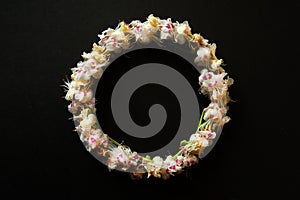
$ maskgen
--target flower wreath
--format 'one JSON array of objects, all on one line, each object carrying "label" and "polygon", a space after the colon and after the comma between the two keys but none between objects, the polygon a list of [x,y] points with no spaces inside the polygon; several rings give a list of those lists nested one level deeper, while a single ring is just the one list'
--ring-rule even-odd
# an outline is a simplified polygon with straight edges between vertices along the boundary
[{"label": "flower wreath", "polygon": [[[227,104],[230,100],[229,96],[228,87],[233,83],[233,79],[229,78],[224,79],[227,74],[221,66],[223,59],[219,59],[215,56],[216,44],[211,44],[199,34],[192,34],[191,29],[187,21],[182,23],[176,22],[172,22],[170,18],[165,20],[150,15],[144,23],[136,19],[129,24],[121,21],[115,29],[110,28],[104,31],[99,35],[100,39],[99,44],[94,43],[91,53],[84,52],[82,56],[84,60],[79,62],[76,67],[72,69],[71,81],[65,81],[66,93],[65,99],[72,102],[67,108],[73,115],[73,120],[77,123],[76,128],[80,136],[81,141],[84,143],[88,151],[95,150],[106,159],[109,170],[119,168],[124,171],[131,170],[133,177],[141,178],[144,172],[148,172],[148,177],[152,176],[165,179],[176,173],[180,172],[186,167],[198,162],[198,155],[202,152],[204,148],[210,145],[216,136],[214,129],[228,122],[230,118],[226,114],[228,109]],[[146,44],[157,39],[162,41],[169,40],[181,45],[187,42],[192,46],[196,56],[193,62],[198,66],[205,66],[199,77],[200,92],[210,98],[211,102],[208,107],[204,109],[201,115],[197,131],[190,136],[189,140],[180,141],[179,151],[175,156],[169,155],[164,159],[159,156],[152,157],[139,155],[137,152],[132,152],[129,147],[119,143],[102,132],[98,124],[95,109],[95,98],[90,86],[100,78],[103,72],[103,67],[108,66],[110,62],[110,57],[111,53],[118,53],[129,48],[136,43]]]}]

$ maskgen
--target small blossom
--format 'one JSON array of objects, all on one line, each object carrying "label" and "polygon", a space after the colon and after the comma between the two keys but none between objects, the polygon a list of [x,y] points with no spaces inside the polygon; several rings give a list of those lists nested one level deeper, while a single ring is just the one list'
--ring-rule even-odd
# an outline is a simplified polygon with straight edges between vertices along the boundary
[{"label": "small blossom", "polygon": [[171,21],[171,19],[166,19],[168,20],[162,20],[161,23],[161,28],[160,37],[162,40],[169,39],[173,38],[175,33],[175,27]]},{"label": "small blossom", "polygon": [[201,136],[202,137],[207,138],[205,139],[210,139],[210,140],[215,138],[216,137],[216,133],[215,132],[207,131],[197,131]]},{"label": "small blossom", "polygon": [[220,70],[220,66],[222,63],[222,59],[218,59],[220,60],[213,60],[211,63],[211,64],[210,68],[214,71],[218,70],[219,68]]},{"label": "small blossom", "polygon": [[208,70],[207,69],[203,69],[201,72],[201,75],[199,77],[199,82],[203,87],[207,88],[207,90],[211,91],[215,88],[217,88],[221,89],[223,86],[224,82],[223,78],[227,75],[225,74],[227,73],[215,74],[212,72],[208,72]]},{"label": "small blossom", "polygon": [[97,118],[95,114],[89,114],[86,118],[82,118],[84,119],[80,122],[80,127],[83,129],[90,130],[92,126],[96,124],[97,120]]},{"label": "small blossom", "polygon": [[153,35],[157,30],[158,29],[154,27],[150,24],[142,23],[141,22],[137,20],[138,21],[133,21],[132,25],[133,24],[134,25],[135,35],[136,41],[137,41],[143,44],[147,44],[150,43],[151,39]]},{"label": "small blossom", "polygon": [[70,89],[69,89],[65,97],[66,100],[73,100],[74,96],[76,90],[72,88]]},{"label": "small blossom", "polygon": [[[107,62],[106,54],[105,56],[104,54],[97,52],[99,51],[93,51],[89,54],[91,55],[91,59],[94,59],[98,64],[102,64],[106,62]],[[101,67],[104,65],[99,66]]]},{"label": "small blossom", "polygon": [[204,94],[209,94],[212,100],[216,100],[220,99],[226,95],[227,93],[228,87],[229,85],[227,80],[224,80],[224,78],[227,74],[224,72],[223,72],[219,74],[215,74],[212,72],[208,72],[207,68],[206,70],[205,68],[204,71],[203,69],[199,78],[199,82],[201,86],[201,92]]},{"label": "small blossom", "polygon": [[201,136],[200,134],[196,133],[194,134],[192,134],[190,138],[190,141],[193,143],[197,143],[201,146],[194,146],[194,149],[191,150],[198,150],[198,148],[206,147],[209,146],[209,140],[208,142],[207,138]]},{"label": "small blossom", "polygon": [[117,29],[119,30],[113,32],[110,36],[106,43],[106,48],[108,51],[112,51],[117,53],[121,52],[122,49],[127,49],[129,46],[128,40],[127,39],[123,32],[122,33],[121,29]]},{"label": "small blossom", "polygon": [[186,155],[182,157],[181,164],[182,162],[182,168],[191,166],[192,165],[198,162],[198,160],[196,156],[192,154],[186,154]]},{"label": "small blossom", "polygon": [[108,165],[109,169],[114,169],[117,167],[121,167],[121,169],[125,171],[126,170],[133,165],[133,164],[130,158],[130,153],[125,151],[129,151],[127,150],[123,146],[119,146],[114,148],[110,151],[110,155],[108,161]]},{"label": "small blossom", "polygon": [[73,114],[77,113],[79,106],[79,104],[75,101],[72,102],[72,103],[68,105],[68,109],[70,113],[71,112]]},{"label": "small blossom", "polygon": [[108,30],[104,31],[103,31],[101,35],[97,35],[100,37],[100,43],[104,45],[107,51],[118,53],[122,51],[122,49],[126,49],[129,47],[129,43],[128,39],[122,30],[122,28],[116,29],[116,30],[109,28]]},{"label": "small blossom", "polygon": [[208,107],[204,109],[204,113],[205,112],[203,119],[206,121],[209,120],[218,124],[223,122],[223,117],[226,113],[227,112],[226,108],[220,108],[218,104],[216,103],[210,103]]},{"label": "small blossom", "polygon": [[75,90],[74,93],[74,99],[80,102],[85,103],[91,100],[93,96],[93,93],[91,89],[87,91],[83,90]]},{"label": "small blossom", "polygon": [[203,46],[203,47],[208,45],[208,40],[203,38],[200,34],[193,34],[193,40],[199,44],[199,45]]},{"label": "small blossom", "polygon": [[[88,80],[92,77],[96,78],[100,78],[103,72],[103,67],[107,65],[108,63],[109,62],[105,60],[101,61],[103,63],[97,63],[99,62],[94,59],[91,58],[83,62],[79,62],[77,65],[77,68],[75,78],[77,80],[83,80],[87,81]],[[94,53],[96,52],[92,52],[92,54]]]},{"label": "small blossom", "polygon": [[178,165],[177,164],[176,160],[170,155],[169,155],[164,162],[164,168],[165,168],[167,173],[171,174],[175,172],[177,172],[181,170],[181,167]]},{"label": "small blossom", "polygon": [[109,141],[107,134],[103,134],[101,138],[100,137],[100,141],[99,144],[104,147],[106,147],[104,148],[108,147]]},{"label": "small blossom", "polygon": [[105,51],[105,47],[97,45],[96,43],[93,43],[93,47],[92,50],[97,52],[102,53]]},{"label": "small blossom", "polygon": [[178,44],[182,44],[181,45],[185,43],[185,42],[191,34],[191,29],[187,21],[186,21],[182,23],[178,23],[178,21],[176,25],[175,24],[176,29],[176,33],[175,40]]},{"label": "small blossom", "polygon": [[159,156],[155,156],[152,160],[152,162],[148,162],[145,167],[148,173],[148,177],[152,175],[155,177],[161,177],[162,168],[164,163],[163,159]]},{"label": "small blossom", "polygon": [[209,59],[211,58],[211,53],[209,48],[207,47],[200,47],[197,52],[197,56],[194,61],[194,63],[200,66],[205,66],[209,65],[210,61]]},{"label": "small blossom", "polygon": [[159,156],[155,156],[152,160],[155,167],[155,168],[159,169],[162,168],[164,163],[163,159]]},{"label": "small blossom", "polygon": [[79,80],[73,80],[71,83],[71,88],[78,89],[82,87],[86,86],[86,83]]},{"label": "small blossom", "polygon": [[84,62],[79,62],[81,63],[78,63],[78,67],[76,68],[72,68],[73,73],[75,78],[75,80],[80,80],[85,82],[89,81],[91,75],[88,72],[86,68],[85,70],[85,68],[81,66],[82,65],[80,64]]},{"label": "small blossom", "polygon": [[96,147],[100,142],[101,141],[101,137],[103,133],[100,129],[93,129],[90,131],[90,135],[86,137],[84,141],[87,143],[87,150],[90,151]]},{"label": "small blossom", "polygon": [[150,26],[157,27],[160,23],[160,19],[158,17],[154,17],[152,13],[151,16],[150,14],[147,18],[148,22],[152,25]]},{"label": "small blossom", "polygon": [[83,52],[81,56],[83,57],[81,58],[88,59],[90,58],[90,53]]}]

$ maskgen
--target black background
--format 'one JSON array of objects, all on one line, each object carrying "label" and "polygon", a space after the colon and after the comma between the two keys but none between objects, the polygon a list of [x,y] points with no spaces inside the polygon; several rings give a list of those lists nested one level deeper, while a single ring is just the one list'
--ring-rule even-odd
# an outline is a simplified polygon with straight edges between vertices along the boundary
[{"label": "black background", "polygon": [[[103,199],[105,195],[115,198],[160,198],[167,194],[169,198],[230,199],[259,199],[275,197],[290,198],[296,194],[300,184],[299,147],[298,114],[299,64],[297,53],[297,42],[299,35],[296,31],[299,21],[299,1],[282,1],[276,4],[272,1],[200,1],[137,1],[133,2],[113,0],[107,1],[11,1],[1,2],[0,10],[1,20],[1,105],[0,193],[4,199],[11,197],[27,197],[75,199],[80,198],[85,199],[92,198]],[[224,127],[222,136],[212,152],[197,165],[186,172],[167,181],[152,179],[132,181],[127,174],[115,172],[109,173],[106,167],[96,160],[86,151],[73,129],[73,122],[66,120],[71,116],[66,110],[67,102],[61,98],[64,94],[60,86],[62,77],[70,74],[69,68],[79,62],[82,51],[90,51],[92,43],[98,41],[97,34],[110,26],[114,27],[121,20],[145,19],[151,13],[163,18],[172,17],[173,20],[188,20],[192,27],[193,32],[199,32],[206,38],[218,44],[217,55],[227,63],[226,71],[236,80],[231,89],[231,96],[237,102],[231,103],[229,114],[233,120]]]}]

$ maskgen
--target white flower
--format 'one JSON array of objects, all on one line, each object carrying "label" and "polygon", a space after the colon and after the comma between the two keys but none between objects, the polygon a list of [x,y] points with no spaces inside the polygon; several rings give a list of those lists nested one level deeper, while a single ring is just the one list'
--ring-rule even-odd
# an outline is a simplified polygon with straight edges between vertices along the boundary
[{"label": "white flower", "polygon": [[194,61],[196,63],[194,64],[206,66],[209,64],[209,60],[211,57],[211,53],[209,48],[207,47],[200,47],[197,52],[197,56]]},{"label": "white flower", "polygon": [[91,54],[89,53],[83,52],[81,56],[83,57],[81,58],[87,59],[91,58]]},{"label": "white flower", "polygon": [[75,77],[75,81],[76,80],[88,81],[90,79],[90,75],[86,69],[81,66],[81,64],[84,62],[80,62],[79,64],[78,62],[78,67],[76,68],[72,68],[74,69],[73,73]]},{"label": "white flower", "polygon": [[107,62],[107,60],[106,56],[101,53],[97,52],[99,51],[94,51],[94,50],[90,53],[91,57],[90,59],[91,59],[95,60],[98,64],[102,64],[106,62]]},{"label": "white flower", "polygon": [[75,90],[74,93],[74,99],[79,101],[80,102],[85,103],[89,101],[93,98],[93,93],[91,89],[87,91],[83,90]]},{"label": "white flower", "polygon": [[203,119],[206,121],[209,120],[218,124],[222,122],[222,119],[224,115],[225,115],[227,111],[226,108],[220,108],[218,104],[216,103],[210,103],[208,107],[204,109],[205,114],[204,115]]},{"label": "white flower", "polygon": [[177,166],[182,167],[184,158],[184,156],[180,155],[178,155],[175,160]]},{"label": "white flower", "polygon": [[86,103],[86,105],[87,107],[92,109],[92,111],[95,107],[95,98],[92,98],[91,100]]},{"label": "white flower", "polygon": [[87,143],[87,150],[90,151],[96,147],[100,142],[101,137],[103,133],[100,129],[92,129],[89,136],[85,138],[85,142]]},{"label": "white flower", "polygon": [[83,80],[87,81],[88,80],[92,77],[96,78],[100,78],[103,72],[103,68],[102,67],[106,66],[108,63],[109,62],[105,60],[104,62],[100,63],[94,59],[91,58],[83,62],[79,62],[77,65],[77,69],[75,77],[78,80]]},{"label": "white flower", "polygon": [[108,160],[108,165],[109,169],[114,169],[118,166],[121,167],[122,170],[127,170],[132,164],[128,155],[122,146],[118,146],[118,147],[113,148],[110,153],[110,156]]},{"label": "white flower", "polygon": [[226,95],[228,88],[229,82],[225,80],[224,79],[224,78],[227,74],[224,72],[223,72],[219,74],[214,74],[213,72],[209,72],[207,71],[209,70],[205,69],[201,71],[201,75],[199,77],[199,83],[201,86],[201,92],[204,94],[210,94],[211,98],[211,99],[216,100],[220,99]]},{"label": "white flower", "polygon": [[76,90],[72,88],[70,88],[67,93],[65,97],[66,100],[71,100],[75,97],[74,96]]},{"label": "white flower", "polygon": [[198,131],[201,136],[207,139],[214,139],[216,137],[216,133],[215,132],[207,131]]},{"label": "white flower", "polygon": [[136,21],[132,21],[131,25],[134,27],[135,36],[136,40],[137,41],[143,44],[147,44],[151,42],[151,38],[153,37],[153,33],[154,34],[158,31],[158,27],[155,27],[150,24],[152,23],[146,22],[147,23],[142,23],[138,20],[134,20]]},{"label": "white flower", "polygon": [[201,136],[200,134],[192,134],[190,137],[189,141],[193,142],[197,142]]},{"label": "white flower", "polygon": [[155,28],[155,32],[157,30],[159,25],[161,22],[161,21],[158,17],[154,17],[153,14],[150,14],[147,18],[147,20],[152,27]]},{"label": "white flower", "polygon": [[130,153],[132,152],[129,153],[131,161],[130,159],[129,164],[132,165],[136,166],[139,159],[138,153],[136,152]]},{"label": "white flower", "polygon": [[178,21],[175,26],[176,28],[175,41],[179,44],[184,44],[186,40],[187,40],[189,35],[191,35],[191,29],[187,21],[186,21],[182,23],[178,23]]},{"label": "white flower", "polygon": [[208,40],[203,38],[200,34],[195,33],[194,35],[193,33],[193,41],[196,42],[202,46],[207,46],[208,44]]},{"label": "white flower", "polygon": [[216,60],[212,61],[210,68],[214,71],[215,71],[220,68],[220,66],[222,63],[222,59],[218,59],[220,60]]},{"label": "white flower", "polygon": [[166,39],[170,39],[174,37],[174,33],[175,27],[171,21],[171,19],[166,19],[168,20],[162,20],[161,23],[161,28],[160,37],[162,40]]},{"label": "white flower", "polygon": [[159,156],[155,156],[152,160],[152,162],[148,162],[146,166],[146,169],[149,171],[160,170],[163,166],[163,159]]},{"label": "white flower", "polygon": [[101,32],[103,33],[98,35],[98,36],[100,39],[99,44],[104,45],[107,51],[118,53],[121,52],[122,49],[127,49],[129,46],[129,41],[125,34],[124,33],[122,28],[119,28],[115,30],[110,28],[105,31]]},{"label": "white flower", "polygon": [[163,159],[159,156],[155,156],[152,160],[152,162],[148,162],[145,167],[148,173],[148,177],[152,175],[155,177],[161,177],[162,170],[164,165],[164,163]]},{"label": "white flower", "polygon": [[[194,134],[192,134],[190,138],[190,141],[193,143],[198,143],[198,144],[202,146],[200,147],[205,147],[209,146],[209,142],[206,138],[201,136],[200,134],[196,133]],[[198,148],[196,145],[193,150],[198,150]]]},{"label": "white flower", "polygon": [[163,159],[159,156],[155,156],[152,160],[154,165],[156,169],[161,169],[162,168],[164,163]]},{"label": "white flower", "polygon": [[208,72],[208,70],[206,69],[204,69],[201,71],[201,75],[199,77],[199,83],[203,85],[202,86],[206,88],[210,91],[211,91],[215,88],[217,88],[221,89],[223,86],[224,82],[223,78],[227,75],[225,74],[227,73],[215,74],[212,72]]},{"label": "white flower", "polygon": [[83,82],[78,80],[73,80],[72,82],[71,80],[70,87],[71,88],[77,89],[81,87],[86,86],[86,83]]},{"label": "white flower", "polygon": [[210,49],[206,47],[200,47],[197,51],[197,56],[201,58],[202,60],[205,59],[209,59],[210,57]]},{"label": "white flower", "polygon": [[104,147],[107,147],[109,143],[109,140],[107,134],[103,134],[101,138],[100,137],[100,141],[99,144]]},{"label": "white flower", "polygon": [[186,155],[182,157],[180,161],[181,161],[182,168],[190,166],[198,162],[198,160],[196,156],[192,154],[186,154]]},{"label": "white flower", "polygon": [[83,119],[80,123],[80,127],[85,130],[90,130],[92,126],[96,124],[97,120],[97,118],[95,114],[89,114],[88,116],[83,118]]},{"label": "white flower", "polygon": [[174,172],[180,171],[182,169],[177,163],[175,159],[170,155],[169,155],[164,162],[164,168],[165,168],[167,173],[172,174]]},{"label": "white flower", "polygon": [[68,109],[70,113],[71,112],[73,114],[77,113],[79,106],[77,102],[73,101],[72,103],[68,105]]},{"label": "white flower", "polygon": [[98,64],[96,68],[95,66],[92,76],[96,79],[98,79],[102,76],[103,72],[103,68],[100,66]]}]

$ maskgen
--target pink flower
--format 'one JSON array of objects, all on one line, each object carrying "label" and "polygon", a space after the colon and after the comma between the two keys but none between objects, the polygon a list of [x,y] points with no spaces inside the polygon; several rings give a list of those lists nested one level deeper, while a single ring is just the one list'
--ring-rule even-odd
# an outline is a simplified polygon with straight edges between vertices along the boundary
[{"label": "pink flower", "polygon": [[204,115],[203,119],[206,121],[210,120],[211,122],[215,122],[217,124],[223,124],[224,120],[228,120],[225,118],[223,120],[223,117],[226,113],[227,112],[226,108],[220,108],[218,104],[216,103],[210,103],[208,107],[204,109],[205,114]]},{"label": "pink flower", "polygon": [[96,147],[100,142],[101,141],[101,137],[103,133],[100,129],[93,129],[90,131],[90,135],[87,137],[86,137],[84,141],[87,143],[87,150],[90,151]]},{"label": "pink flower", "polygon": [[191,154],[186,154],[188,155],[182,156],[181,160],[182,166],[182,168],[190,166],[198,162],[198,160],[196,156]]},{"label": "pink flower", "polygon": [[169,39],[173,38],[175,33],[174,30],[175,32],[175,27],[171,21],[170,17],[169,19],[166,20],[162,20],[161,23],[161,27],[160,38],[164,40],[165,39]]},{"label": "pink flower", "polygon": [[114,169],[117,167],[121,167],[121,169],[125,171],[126,170],[133,165],[136,165],[136,161],[135,163],[132,159],[133,156],[134,158],[136,154],[132,155],[131,150],[122,146],[119,146],[114,148],[110,151],[110,155],[108,161],[108,165],[109,169]]},{"label": "pink flower", "polygon": [[136,21],[132,21],[130,25],[133,26],[133,29],[135,33],[136,42],[137,41],[143,44],[147,44],[150,43],[153,36],[158,30],[158,26],[156,27],[152,26],[151,23],[148,22],[142,23],[138,20],[134,20]]},{"label": "pink flower", "polygon": [[182,169],[181,166],[179,166],[174,158],[170,155],[169,155],[164,162],[164,168],[165,168],[167,173],[171,174],[175,172],[180,171]]},{"label": "pink flower", "polygon": [[88,80],[92,77],[99,79],[101,76],[103,72],[103,67],[107,65],[108,63],[108,61],[101,63],[101,64],[99,63],[94,59],[91,58],[85,61],[77,63],[77,69],[75,72],[75,79],[78,80],[83,80],[87,81]]},{"label": "pink flower", "polygon": [[202,137],[203,137],[210,140],[215,138],[216,137],[216,133],[215,132],[207,131],[199,131],[199,133],[201,136]]},{"label": "pink flower", "polygon": [[70,113],[71,112],[73,114],[77,113],[79,106],[79,104],[75,101],[72,102],[72,103],[68,105],[68,109]]},{"label": "pink flower", "polygon": [[204,94],[210,94],[211,98],[211,99],[216,100],[220,99],[224,96],[226,95],[228,88],[228,81],[224,80],[224,78],[227,74],[224,72],[220,74],[216,74],[212,72],[208,72],[208,70],[207,69],[203,69],[199,78],[199,83],[201,86],[201,92]]},{"label": "pink flower", "polygon": [[223,86],[224,82],[223,78],[227,75],[225,74],[227,73],[215,74],[212,72],[208,72],[208,70],[207,69],[203,69],[199,78],[199,82],[203,87],[207,88],[207,90],[211,91],[215,88],[217,88],[221,89]]},{"label": "pink flower", "polygon": [[87,103],[89,101],[93,98],[93,93],[91,89],[87,91],[83,90],[75,90],[74,93],[74,99],[78,101],[83,103]]},{"label": "pink flower", "polygon": [[120,27],[115,30],[110,28],[108,30],[101,32],[103,33],[98,35],[98,36],[100,39],[100,40],[99,44],[104,45],[106,50],[112,52],[118,53],[122,51],[123,49],[127,49],[129,46],[129,42],[127,37],[124,33],[122,29]]}]

